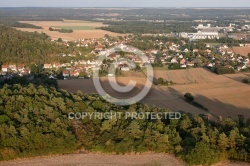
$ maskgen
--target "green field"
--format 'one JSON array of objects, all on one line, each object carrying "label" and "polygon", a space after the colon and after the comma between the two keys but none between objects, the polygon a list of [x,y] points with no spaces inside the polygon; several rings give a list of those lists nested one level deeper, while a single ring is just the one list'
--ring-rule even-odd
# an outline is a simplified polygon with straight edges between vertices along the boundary
[{"label": "green field", "polygon": [[55,28],[59,28],[66,29],[71,30],[69,29],[74,30],[95,30],[96,28],[97,27],[89,26],[52,26]]}]

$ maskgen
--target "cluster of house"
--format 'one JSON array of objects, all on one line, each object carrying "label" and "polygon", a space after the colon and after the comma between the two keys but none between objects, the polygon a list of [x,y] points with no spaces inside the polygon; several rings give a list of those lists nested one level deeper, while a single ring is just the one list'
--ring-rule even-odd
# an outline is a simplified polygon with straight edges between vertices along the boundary
[{"label": "cluster of house", "polygon": [[[155,44],[160,46],[165,45],[169,46],[167,47],[169,48],[161,49],[156,49],[146,50],[145,52],[148,57],[148,59],[144,59],[143,61],[140,59],[136,57],[131,56],[131,60],[136,63],[142,64],[149,63],[153,63],[151,64],[158,62],[159,60],[164,64],[172,64],[177,63],[179,64],[181,68],[191,67],[195,66],[196,63],[201,65],[204,66],[211,67],[215,67],[222,66],[237,69],[235,70],[240,70],[245,69],[250,67],[250,65],[249,58],[246,56],[235,54],[232,48],[230,48],[226,45],[224,45],[217,47],[213,47],[208,44],[206,44],[206,49],[202,50],[197,49],[189,50],[190,49],[186,48],[183,50],[180,49],[187,43],[185,41],[181,41],[181,43],[179,44],[172,42],[168,42],[164,43],[160,41],[155,41]],[[114,55],[114,54],[109,57],[111,61],[112,60],[116,60],[120,56],[118,55]],[[192,53],[191,55],[197,54],[196,58],[190,58],[186,56],[186,53]],[[213,50],[217,51],[218,55],[220,55],[219,57],[215,57],[215,56],[212,51]],[[201,58],[206,58],[205,63],[202,62]],[[162,55],[161,57],[157,57],[157,53]],[[170,49],[174,53],[170,54],[169,53]],[[244,47],[248,47],[248,44],[245,44]],[[233,63],[233,64],[236,64],[232,66],[229,65]]]},{"label": "cluster of house", "polygon": [[[191,60],[191,59],[186,57],[181,54],[177,53],[176,55],[172,56],[166,56],[162,58],[162,62],[165,61],[165,63],[173,63],[171,64],[177,63],[179,64],[181,68],[192,67],[197,63],[198,65],[199,63],[203,66],[211,67],[215,67],[222,66],[226,68],[230,68],[235,69],[239,71],[250,67],[250,62],[248,57],[246,56],[242,56],[234,53],[232,49],[225,45],[216,48],[217,52],[220,56],[219,58],[214,56],[210,48],[210,45],[206,45],[207,49],[205,50],[193,49],[193,51],[189,51],[187,48],[183,50],[183,53],[192,52],[197,54],[196,58]],[[200,58],[202,57],[206,59],[206,63],[204,64]],[[201,53],[207,56],[201,56],[200,53]],[[166,62],[167,58],[168,60],[170,58],[171,60]],[[229,64],[234,64],[234,66],[233,66]]]},{"label": "cluster of house", "polygon": [[175,64],[175,63],[179,63],[181,68],[194,67],[195,63],[195,60],[190,61],[189,62],[187,57],[186,60],[182,54],[180,55],[178,54],[172,58],[170,62],[170,63]]},{"label": "cluster of house", "polygon": [[26,65],[12,65],[14,64],[9,65],[3,64],[1,67],[1,69],[0,74],[2,75],[6,75],[8,73],[18,73],[20,75],[25,75],[30,74],[30,71],[29,67],[24,66]]},{"label": "cluster of house", "polygon": [[[240,71],[241,70],[246,69],[250,67],[250,64],[249,57],[236,54],[235,54],[233,50],[226,45],[224,45],[222,46],[217,48],[218,54],[219,52],[222,56],[222,58],[225,62],[226,61],[236,64],[236,69]],[[235,69],[234,67],[229,64],[227,64],[223,67],[231,68]]]},{"label": "cluster of house", "polygon": [[62,72],[63,76],[65,77],[69,77],[69,76],[73,77],[77,77],[79,76],[81,72],[86,72],[90,73],[92,71],[96,69],[96,67],[101,65],[103,63],[97,60],[90,60],[84,61],[86,60],[73,61],[73,60],[69,63],[61,63],[63,64],[58,63],[48,64],[44,64],[44,69],[47,70],[53,70],[55,71],[61,68],[65,69]]},{"label": "cluster of house", "polygon": [[[182,40],[178,43],[172,42],[164,42],[160,40],[154,41],[154,45],[159,47],[156,49],[149,49],[144,52],[146,56],[139,56],[134,52],[138,51],[134,48],[122,44],[129,44],[133,39],[133,37],[125,37],[121,40],[111,40],[105,37],[101,39],[81,39],[75,42],[75,46],[94,47],[93,51],[91,53],[96,55],[96,57],[101,56],[106,56],[106,59],[110,61],[115,62],[116,68],[117,68],[123,71],[128,71],[135,68],[135,64],[139,64],[141,66],[151,63],[152,64],[157,63],[160,61],[164,64],[179,64],[181,68],[192,67],[197,63],[202,63],[201,58],[206,58],[206,64],[202,64],[203,66],[214,67],[222,64],[227,67],[233,68],[239,70],[244,69],[250,67],[250,63],[247,56],[242,56],[236,55],[232,49],[225,45],[214,48],[221,57],[219,59],[213,55],[211,47],[208,43],[205,50],[194,49],[190,50],[184,47],[186,44],[186,42]],[[45,70],[57,70],[63,68],[63,76],[67,77],[71,76],[78,77],[81,72],[86,72],[90,74],[93,70],[99,69],[103,62],[95,59],[89,60],[72,60],[67,63],[48,63],[43,66]],[[30,74],[30,68],[23,65],[2,65],[2,74],[9,72],[19,73],[21,75]],[[126,59],[117,51],[110,49],[105,48],[115,46],[115,45],[119,45],[123,51],[131,53],[132,54],[126,55]],[[76,54],[82,55],[81,52],[73,52],[69,54],[62,53],[58,55],[63,57],[67,56],[75,58]],[[196,58],[191,58],[187,56],[187,53],[191,53],[191,55],[196,55]],[[223,63],[226,62],[233,62],[238,66],[230,66],[230,63]],[[69,41],[63,41],[62,44],[69,45]],[[160,54],[162,56],[157,56]]]}]

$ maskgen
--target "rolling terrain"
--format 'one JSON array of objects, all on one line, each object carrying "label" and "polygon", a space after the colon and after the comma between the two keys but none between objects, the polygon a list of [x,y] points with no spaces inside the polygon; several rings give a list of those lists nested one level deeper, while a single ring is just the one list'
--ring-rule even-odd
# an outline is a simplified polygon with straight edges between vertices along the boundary
[{"label": "rolling terrain", "polygon": [[[209,109],[209,112],[218,116],[227,117],[231,117],[237,119],[239,114],[243,114],[246,118],[250,118],[250,107],[249,103],[250,99],[250,86],[242,83],[242,79],[250,76],[250,74],[239,74],[217,75],[212,73],[204,69],[189,69],[187,70],[163,71],[156,71],[156,77],[162,77],[168,80],[174,81],[178,85],[172,86],[173,90],[183,95],[187,92],[191,93],[195,96],[195,100]],[[164,89],[170,89],[167,87],[161,87]]]},{"label": "rolling terrain", "polygon": [[[249,103],[250,99],[250,86],[245,84],[241,83],[240,79],[250,75],[250,74],[221,75],[214,74],[204,69],[190,69],[186,70],[165,71],[157,70],[155,72],[155,77],[157,78],[162,77],[167,80],[177,83],[175,86],[156,86],[154,85],[145,98],[140,102],[152,106],[154,105],[159,107],[168,108],[174,111],[182,111],[189,112],[196,115],[199,114],[210,114],[216,117],[232,117],[233,119],[237,119],[239,114],[245,116],[245,118],[250,118],[249,111],[250,113],[250,107]],[[118,77],[117,80],[121,85],[127,85],[129,80],[133,80],[137,81],[137,85],[135,89],[128,93],[124,94],[119,93],[112,89],[108,82],[106,77],[101,78],[102,85],[107,92],[107,93],[119,98],[126,98],[137,95],[143,88],[146,78],[142,76],[140,77]],[[65,80],[59,81],[59,87],[67,90],[71,92],[75,92],[78,90],[88,94],[97,93],[92,80],[80,79],[75,79],[71,80]],[[183,99],[183,96],[187,91],[194,95],[196,101],[210,110],[207,112],[188,103]]]}]

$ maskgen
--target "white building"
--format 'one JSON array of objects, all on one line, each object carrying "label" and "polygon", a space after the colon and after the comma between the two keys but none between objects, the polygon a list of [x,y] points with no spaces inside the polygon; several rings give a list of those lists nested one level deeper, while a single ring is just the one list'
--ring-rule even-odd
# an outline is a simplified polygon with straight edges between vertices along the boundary
[{"label": "white building", "polygon": [[189,34],[190,39],[194,39],[192,40],[199,39],[215,39],[215,38],[219,39],[219,33],[217,32],[206,32],[198,31],[197,33],[193,33]]}]

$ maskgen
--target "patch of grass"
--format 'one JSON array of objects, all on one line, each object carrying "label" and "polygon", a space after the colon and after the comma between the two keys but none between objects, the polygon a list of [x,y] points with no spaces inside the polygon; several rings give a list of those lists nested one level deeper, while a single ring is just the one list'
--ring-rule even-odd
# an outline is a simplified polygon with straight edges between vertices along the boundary
[{"label": "patch of grass", "polygon": [[95,30],[96,28],[97,27],[89,26],[52,26],[55,28],[67,29],[70,30],[68,29],[75,30]]}]

